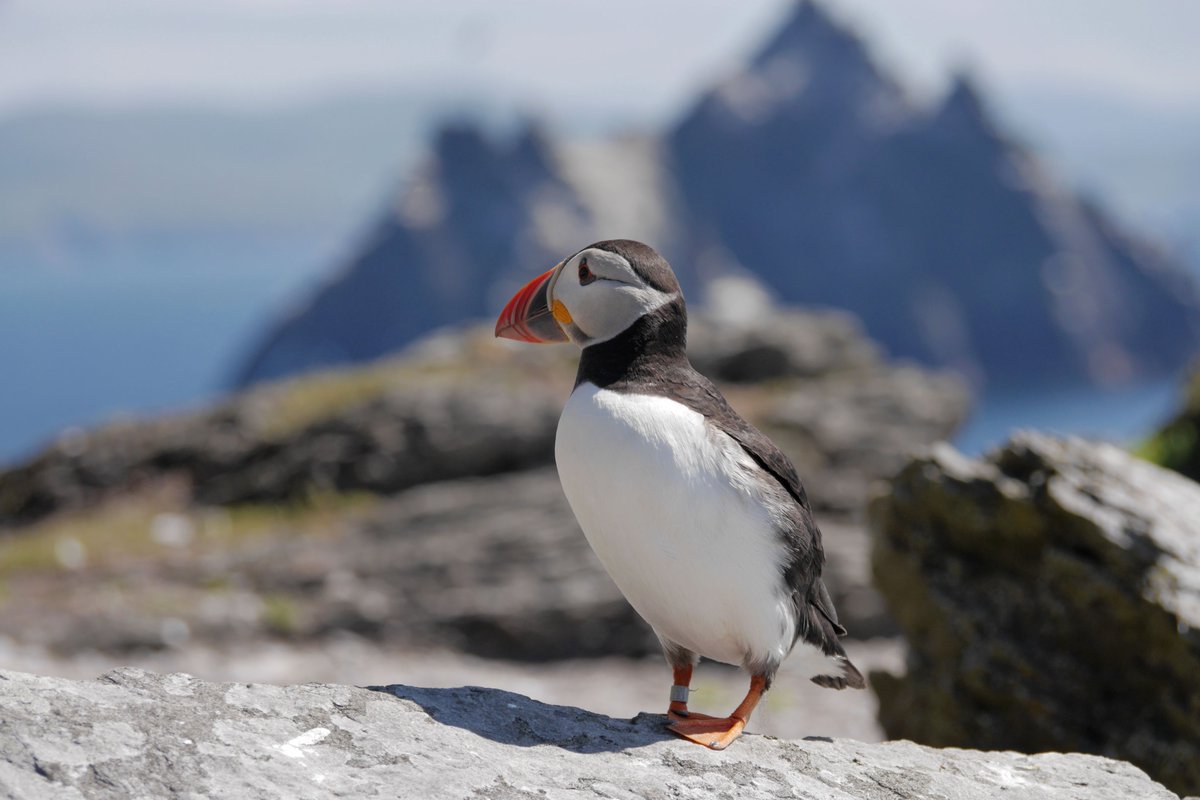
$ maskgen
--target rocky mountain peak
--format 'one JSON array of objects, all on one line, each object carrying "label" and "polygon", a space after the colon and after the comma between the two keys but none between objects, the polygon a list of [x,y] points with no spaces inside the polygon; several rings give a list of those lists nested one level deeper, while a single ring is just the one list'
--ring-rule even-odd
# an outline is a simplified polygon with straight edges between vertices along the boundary
[{"label": "rocky mountain peak", "polygon": [[753,70],[768,69],[783,60],[805,60],[812,66],[827,72],[847,71],[871,73],[878,77],[863,43],[853,32],[837,23],[826,11],[810,0],[802,0],[795,4],[790,14],[776,32],[765,43],[751,59],[749,67]]},{"label": "rocky mountain peak", "polygon": [[435,135],[432,162],[435,167],[440,188],[452,196],[462,195],[465,202],[482,195],[492,201],[494,194],[511,195],[520,194],[546,182],[560,183],[554,163],[549,139],[536,123],[528,122],[513,135],[507,137],[490,133],[477,123],[457,121],[442,127]]},{"label": "rocky mountain peak", "polygon": [[969,74],[961,73],[956,75],[947,93],[931,119],[930,124],[932,128],[940,129],[947,134],[960,137],[1000,138],[1000,134],[991,114],[973,78]]},{"label": "rocky mountain peak", "polygon": [[749,60],[745,68],[733,75],[700,101],[695,116],[728,114],[744,123],[761,124],[783,117],[825,115],[858,117],[864,114],[892,117],[905,108],[902,92],[875,67],[861,39],[850,29],[841,25],[816,3],[805,0],[797,4],[778,30]]},{"label": "rocky mountain peak", "polygon": [[514,138],[512,149],[512,154],[515,161],[520,164],[527,164],[545,170],[547,174],[554,173],[554,147],[552,137],[543,124],[536,120],[527,120]]},{"label": "rocky mountain peak", "polygon": [[358,254],[298,311],[281,322],[258,347],[237,380],[238,385],[335,364],[374,359],[447,323],[490,316],[493,305],[519,285],[533,265],[554,264],[564,246],[552,236],[559,231],[575,245],[579,219],[585,216],[574,190],[561,178],[548,136],[533,121],[509,135],[495,134],[479,123],[456,121],[443,125],[433,136],[430,158],[412,178],[394,205],[394,211],[360,244]]}]

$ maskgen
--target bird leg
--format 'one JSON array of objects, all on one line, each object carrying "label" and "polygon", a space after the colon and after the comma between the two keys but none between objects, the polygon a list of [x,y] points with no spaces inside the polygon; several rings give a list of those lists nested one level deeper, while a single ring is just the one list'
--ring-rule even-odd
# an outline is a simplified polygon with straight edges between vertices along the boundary
[{"label": "bird leg", "polygon": [[[703,746],[718,750],[724,749],[740,735],[767,687],[767,677],[762,675],[756,675],[751,678],[749,690],[745,698],[728,718],[702,718],[693,714],[686,718],[677,718],[672,714],[673,722],[667,726],[670,731],[681,737]],[[676,674],[676,683],[680,682],[678,668]]]},{"label": "bird leg", "polygon": [[672,687],[668,715],[672,721],[691,720],[702,720],[713,719],[709,716],[688,710],[688,697],[693,670],[693,665],[690,663],[673,667],[674,682]]}]

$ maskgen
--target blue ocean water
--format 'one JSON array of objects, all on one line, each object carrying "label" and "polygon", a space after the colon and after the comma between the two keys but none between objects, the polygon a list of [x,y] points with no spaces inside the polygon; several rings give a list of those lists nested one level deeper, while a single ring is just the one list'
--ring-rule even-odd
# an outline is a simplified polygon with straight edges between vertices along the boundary
[{"label": "blue ocean water", "polygon": [[[239,359],[286,302],[315,282],[332,257],[327,237],[290,235],[275,237],[207,236],[90,254],[86,261],[63,269],[25,268],[0,262],[0,465],[28,456],[67,427],[89,425],[124,416],[160,413],[196,406],[220,394]],[[1085,388],[982,397],[954,444],[973,455],[1004,441],[1011,430],[1022,427],[1099,437],[1123,443],[1137,441],[1170,413],[1178,397],[1175,380],[1162,380],[1108,392]]]},{"label": "blue ocean water", "polygon": [[1072,434],[1109,441],[1128,446],[1133,445],[1168,418],[1181,400],[1181,380],[1170,377],[1136,385],[1104,390],[1088,387],[1080,387],[986,396],[977,401],[971,416],[955,437],[954,444],[966,454],[977,455],[1003,443],[1015,429],[1030,428],[1057,434]]},{"label": "blue ocean water", "polygon": [[295,235],[275,237],[210,237],[117,249],[56,269],[3,263],[0,272],[0,464],[10,463],[32,453],[66,427],[98,423],[123,416],[166,412],[196,405],[221,393],[239,357],[284,304],[313,282],[329,257],[322,239]]}]

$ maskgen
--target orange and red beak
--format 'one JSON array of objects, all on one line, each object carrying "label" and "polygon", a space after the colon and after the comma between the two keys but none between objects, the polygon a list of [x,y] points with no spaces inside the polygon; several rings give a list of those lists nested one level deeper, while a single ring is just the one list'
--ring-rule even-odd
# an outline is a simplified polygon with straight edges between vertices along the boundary
[{"label": "orange and red beak", "polygon": [[535,343],[566,342],[569,338],[556,320],[549,301],[549,289],[560,264],[529,282],[510,299],[497,320],[495,331],[497,337]]}]

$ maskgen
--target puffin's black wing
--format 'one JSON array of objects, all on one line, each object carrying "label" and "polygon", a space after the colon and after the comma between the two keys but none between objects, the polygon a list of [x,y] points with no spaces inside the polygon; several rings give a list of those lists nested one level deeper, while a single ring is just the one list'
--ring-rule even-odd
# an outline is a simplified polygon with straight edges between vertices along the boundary
[{"label": "puffin's black wing", "polygon": [[761,469],[778,482],[795,502],[795,508],[789,509],[792,524],[783,533],[787,539],[791,556],[785,574],[788,584],[806,600],[816,606],[831,624],[836,635],[846,635],[845,629],[838,623],[836,613],[826,588],[820,578],[825,562],[821,532],[814,519],[805,489],[792,462],[769,438],[734,411],[716,387],[697,373],[698,380],[691,383],[703,400],[698,403],[685,402],[689,407],[705,416],[709,422],[736,441]]},{"label": "puffin's black wing", "polygon": [[[713,425],[736,441],[763,471],[776,480],[795,502],[787,515],[791,523],[782,532],[788,547],[789,557],[784,569],[785,581],[792,591],[797,614],[797,638],[819,647],[826,655],[846,657],[838,639],[848,631],[839,623],[832,599],[821,577],[825,561],[821,532],[814,519],[805,490],[792,462],[769,438],[734,411],[716,387],[707,379],[694,371],[688,380],[671,381],[671,397],[703,415]],[[846,660],[842,676],[818,676],[814,681],[829,688],[865,687],[863,676]]]}]

